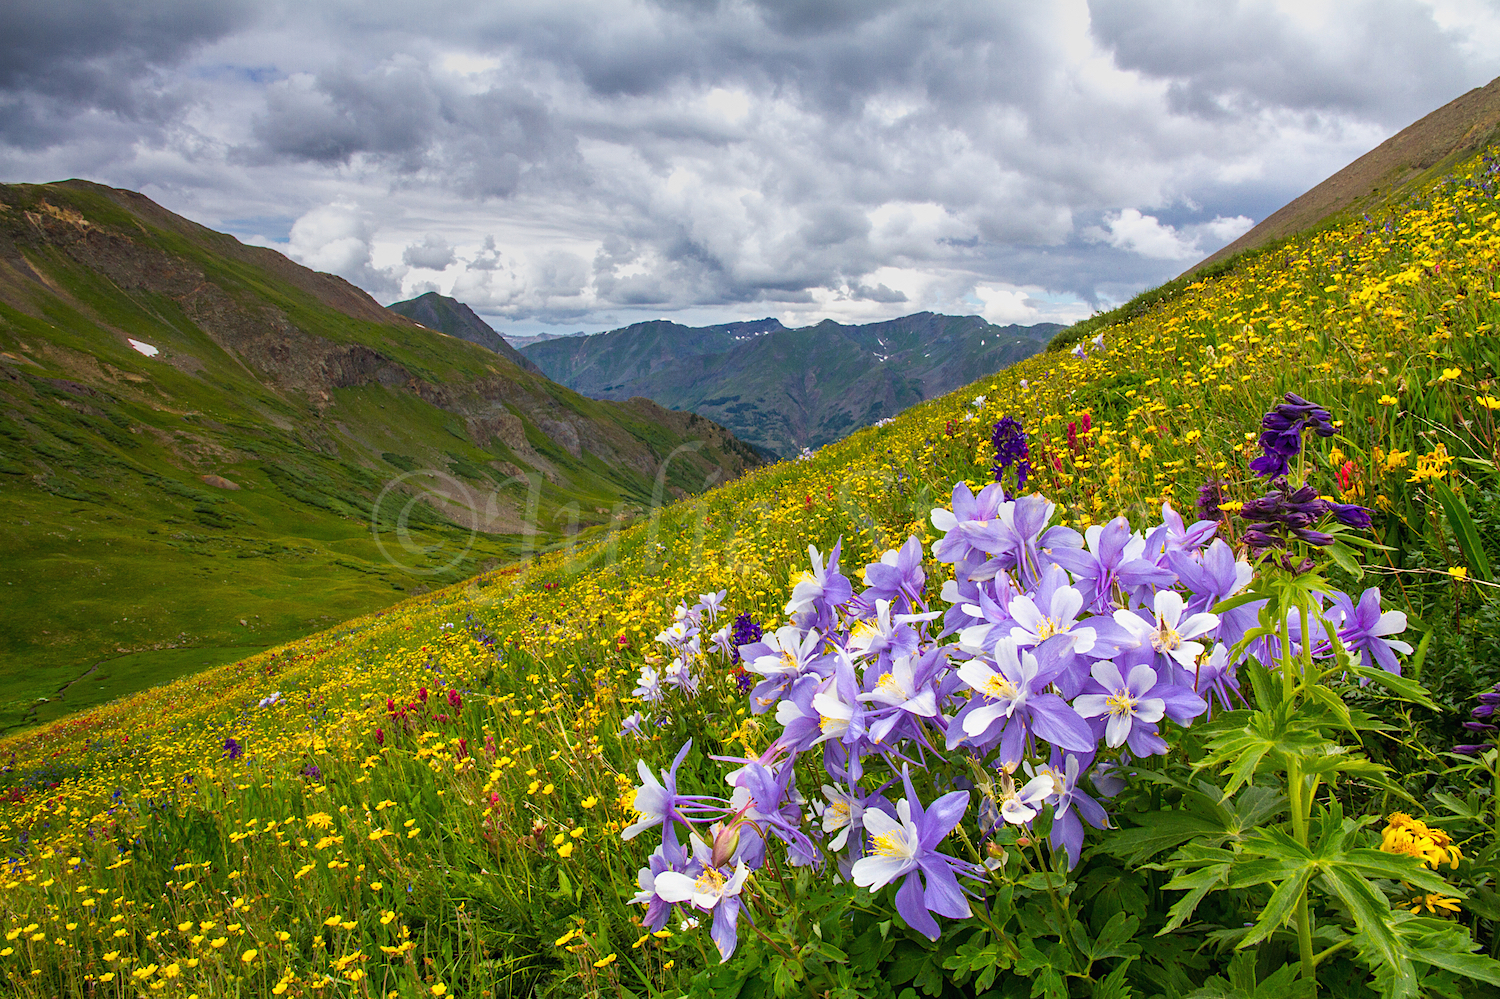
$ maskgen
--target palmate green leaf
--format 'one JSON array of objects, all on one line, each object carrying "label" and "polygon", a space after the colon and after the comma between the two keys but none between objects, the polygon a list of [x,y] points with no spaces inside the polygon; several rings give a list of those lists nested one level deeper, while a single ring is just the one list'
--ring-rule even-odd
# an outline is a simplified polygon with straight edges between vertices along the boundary
[{"label": "palmate green leaf", "polygon": [[1409,954],[1396,931],[1389,900],[1378,889],[1350,867],[1339,865],[1327,870],[1319,880],[1320,885],[1339,898],[1355,922],[1358,929],[1357,940],[1367,962],[1373,966],[1385,966],[1392,969],[1394,983],[1400,988],[1415,991],[1415,975],[1410,965]]},{"label": "palmate green leaf", "polygon": [[1240,950],[1231,961],[1228,979],[1217,976],[1212,977],[1200,988],[1186,995],[1182,999],[1307,999],[1313,995],[1313,982],[1299,977],[1299,967],[1294,963],[1284,964],[1263,980],[1258,981],[1255,970],[1256,954]]},{"label": "palmate green leaf", "polygon": [[1122,963],[1104,978],[1093,983],[1091,995],[1091,999],[1132,999],[1136,994],[1134,988],[1125,980],[1131,966],[1127,963]]},{"label": "palmate green leaf", "polygon": [[1230,795],[1252,779],[1265,763],[1278,764],[1281,770],[1292,760],[1316,760],[1340,748],[1320,732],[1321,719],[1318,713],[1304,710],[1295,714],[1291,705],[1278,704],[1270,709],[1248,713],[1243,728],[1226,731],[1211,738],[1207,745],[1207,754],[1197,764],[1198,769],[1221,767],[1220,773],[1229,778],[1223,793]]},{"label": "palmate green leaf", "polygon": [[1264,910],[1238,946],[1243,949],[1260,942],[1289,921],[1302,894],[1315,871],[1310,865],[1295,869],[1295,873],[1278,884]]},{"label": "palmate green leaf", "polygon": [[1500,985],[1500,962],[1475,953],[1476,945],[1463,925],[1449,920],[1420,917],[1399,911],[1396,915],[1398,933],[1414,960],[1495,985]]},{"label": "palmate green leaf", "polygon": [[1404,882],[1428,892],[1452,895],[1457,894],[1455,888],[1418,858],[1404,855],[1387,853],[1376,849],[1354,848],[1342,854],[1341,861],[1352,869],[1365,876],[1383,878]]},{"label": "palmate green leaf", "polygon": [[1163,887],[1169,890],[1185,890],[1189,893],[1174,904],[1169,911],[1169,919],[1166,925],[1158,932],[1157,936],[1169,934],[1185,923],[1208,893],[1227,886],[1227,877],[1233,865],[1230,860],[1209,865],[1187,873],[1180,874]]},{"label": "palmate green leaf", "polygon": [[1138,864],[1156,854],[1191,840],[1202,846],[1217,846],[1227,841],[1240,839],[1285,808],[1286,798],[1268,788],[1246,787],[1233,800],[1226,798],[1213,784],[1201,781],[1191,788],[1185,788],[1178,810],[1151,813],[1147,824],[1117,832],[1109,838],[1104,850],[1130,864]]},{"label": "palmate green leaf", "polygon": [[1077,942],[1081,951],[1093,961],[1115,958],[1135,958],[1141,954],[1141,945],[1134,942],[1134,937],[1140,926],[1140,919],[1136,916],[1117,912],[1097,934],[1091,936],[1079,923],[1074,926],[1083,932]]}]

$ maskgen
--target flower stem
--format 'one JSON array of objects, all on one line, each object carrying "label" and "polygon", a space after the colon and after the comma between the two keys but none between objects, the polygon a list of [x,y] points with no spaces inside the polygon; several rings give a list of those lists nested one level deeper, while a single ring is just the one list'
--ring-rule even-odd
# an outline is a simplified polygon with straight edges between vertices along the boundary
[{"label": "flower stem", "polygon": [[[1296,916],[1302,979],[1309,981],[1314,996],[1317,990],[1316,971],[1317,958],[1313,952],[1312,923],[1307,895],[1307,887],[1305,884],[1297,901]],[[1306,847],[1308,839],[1308,805],[1304,803],[1305,788],[1299,760],[1293,756],[1288,765],[1289,795],[1294,837],[1301,846]]]}]

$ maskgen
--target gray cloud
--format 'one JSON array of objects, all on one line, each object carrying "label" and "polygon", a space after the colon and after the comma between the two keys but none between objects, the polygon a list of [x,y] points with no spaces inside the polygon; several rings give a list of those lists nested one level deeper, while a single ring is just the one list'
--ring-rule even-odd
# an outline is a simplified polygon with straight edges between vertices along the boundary
[{"label": "gray cloud", "polygon": [[1265,1],[1099,0],[1077,5],[913,0],[677,1],[624,5],[608,0],[529,5],[434,0],[418,16],[396,0],[329,0],[269,7],[175,0],[41,5],[32,1],[0,11],[0,172],[38,181],[73,172],[138,188],[207,223],[271,217],[292,219],[287,252],[390,298],[438,283],[491,318],[513,323],[599,325],[660,313],[730,320],[777,309],[784,319],[878,319],[920,308],[1036,316],[1073,314],[1166,278],[1414,118],[1500,71],[1500,30],[1492,10],[1442,24],[1422,0],[1376,0],[1288,14]]},{"label": "gray cloud", "polygon": [[408,245],[403,252],[402,259],[407,266],[436,270],[443,270],[457,261],[454,247],[437,234],[428,233],[422,242]]},{"label": "gray cloud", "polygon": [[151,4],[123,0],[11,0],[0,7],[0,141],[30,148],[50,146],[78,134],[71,126],[97,111],[150,126],[166,125],[190,100],[182,81],[170,72],[203,46],[249,23],[257,8],[248,0],[160,0]]},{"label": "gray cloud", "polygon": [[1440,27],[1431,8],[1401,0],[1359,0],[1326,9],[1318,25],[1294,22],[1268,0],[1227,4],[1210,0],[1092,0],[1092,33],[1113,52],[1120,65],[1171,81],[1168,106],[1181,113],[1214,118],[1271,109],[1360,114],[1398,128],[1451,99],[1475,83],[1463,61],[1453,58],[1457,38]]}]

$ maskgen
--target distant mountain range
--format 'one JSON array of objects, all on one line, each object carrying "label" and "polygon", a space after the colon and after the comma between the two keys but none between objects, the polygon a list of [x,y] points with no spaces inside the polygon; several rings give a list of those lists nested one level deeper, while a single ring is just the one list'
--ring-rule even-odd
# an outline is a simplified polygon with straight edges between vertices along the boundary
[{"label": "distant mountain range", "polygon": [[[136,688],[90,668],[106,656],[194,646],[233,655],[236,647],[281,641],[386,605],[413,587],[450,583],[528,550],[534,529],[544,545],[578,529],[622,522],[652,505],[731,478],[761,461],[750,447],[706,419],[639,399],[624,403],[591,399],[545,378],[499,339],[481,348],[384,309],[358,287],[184,219],[133,192],[70,181],[43,185],[0,185],[0,504],[6,523],[0,534],[0,728],[42,715]],[[465,307],[446,313],[434,306],[431,323],[478,320]]]},{"label": "distant mountain range", "polygon": [[619,400],[643,396],[669,408],[694,412],[724,425],[738,437],[775,456],[790,457],[805,447],[815,448],[918,403],[979,379],[1039,351],[1061,326],[1050,323],[1000,327],[973,316],[954,317],[924,312],[884,322],[846,326],[830,320],[805,328],[787,328],[775,318],[705,327],[689,327],[663,320],[641,323],[593,336],[564,337],[528,344],[520,352],[554,380],[593,398]]}]

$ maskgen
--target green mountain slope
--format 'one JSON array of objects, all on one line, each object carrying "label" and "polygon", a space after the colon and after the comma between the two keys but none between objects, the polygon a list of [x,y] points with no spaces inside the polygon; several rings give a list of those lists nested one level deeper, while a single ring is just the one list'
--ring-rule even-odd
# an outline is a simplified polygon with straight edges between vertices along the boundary
[{"label": "green mountain slope", "polygon": [[[478,346],[437,333],[387,311],[350,284],[182,219],[135,193],[71,182],[0,187],[0,498],[8,517],[0,548],[6,599],[0,612],[0,727],[82,705],[205,664],[193,656],[140,654],[189,647],[216,649],[222,659],[394,601],[413,588],[450,582],[590,526],[624,522],[654,504],[735,476],[758,461],[752,450],[709,421],[638,400],[625,404],[588,399]],[[134,655],[119,668],[100,661]]]},{"label": "green mountain slope", "polygon": [[540,373],[540,369],[503,338],[467,305],[452,298],[433,292],[429,292],[413,299],[397,302],[386,307],[391,311],[409,318],[430,329],[486,347],[525,370]]},{"label": "green mountain slope", "polygon": [[985,376],[1036,352],[1059,327],[1053,324],[999,327],[972,316],[958,317],[921,313],[886,322],[849,327],[829,320],[812,327],[790,330],[774,319],[697,328],[661,321],[642,323],[597,336],[564,338],[526,346],[522,352],[552,378],[588,395],[609,400],[643,396],[673,409],[690,410],[722,423],[742,439],[781,457],[831,442],[913,405]]}]

